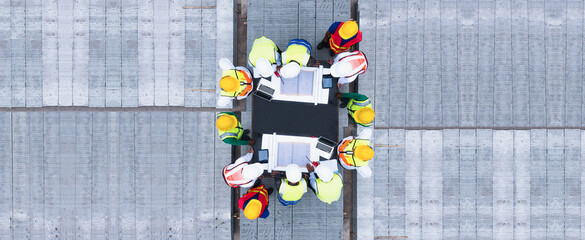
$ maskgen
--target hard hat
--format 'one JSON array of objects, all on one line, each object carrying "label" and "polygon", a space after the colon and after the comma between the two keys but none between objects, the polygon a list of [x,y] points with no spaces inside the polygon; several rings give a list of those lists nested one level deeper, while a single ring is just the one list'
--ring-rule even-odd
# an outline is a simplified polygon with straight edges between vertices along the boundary
[{"label": "hard hat", "polygon": [[367,145],[359,145],[361,146],[357,146],[354,150],[354,155],[361,160],[366,161],[367,161],[373,158],[374,154],[374,152],[372,148]]},{"label": "hard hat", "polygon": [[359,123],[369,123],[373,121],[375,116],[375,112],[372,108],[368,107],[364,107],[366,108],[362,108],[356,111],[354,115],[355,115]]},{"label": "hard hat", "polygon": [[223,115],[219,117],[216,122],[217,129],[224,132],[232,129],[236,127],[237,125],[237,120],[235,116],[231,115]]},{"label": "hard hat", "polygon": [[330,70],[333,77],[344,77],[348,75],[351,71],[352,70],[352,66],[351,63],[345,61],[341,61],[341,62],[336,63],[331,66]]},{"label": "hard hat", "polygon": [[291,164],[287,166],[286,171],[286,177],[289,182],[294,183],[299,182],[301,178],[301,172],[299,166],[295,164]]},{"label": "hard hat", "polygon": [[268,59],[264,58],[261,58],[257,60],[255,64],[255,68],[259,73],[262,77],[268,77],[272,75],[273,71],[272,65]]},{"label": "hard hat", "polygon": [[232,92],[238,90],[239,86],[239,81],[235,78],[231,76],[225,76],[220,79],[220,86],[224,91],[228,92]]},{"label": "hard hat", "polygon": [[295,62],[289,62],[289,63],[284,65],[280,70],[282,77],[287,78],[293,78],[297,76],[300,72],[300,67],[299,63]]},{"label": "hard hat", "polygon": [[354,21],[347,21],[343,23],[339,30],[339,34],[341,38],[346,39],[348,39],[354,36],[358,31],[358,24]]},{"label": "hard hat", "polygon": [[242,175],[244,179],[249,180],[255,180],[262,174],[264,170],[259,163],[254,163],[256,164],[249,164],[242,169]]},{"label": "hard hat", "polygon": [[261,212],[261,209],[262,205],[260,201],[256,199],[251,199],[247,204],[245,208],[244,209],[244,213],[245,217],[251,220],[253,220],[259,217]]},{"label": "hard hat", "polygon": [[319,165],[315,170],[316,173],[323,182],[330,182],[333,176],[333,171],[328,167],[323,165]]}]

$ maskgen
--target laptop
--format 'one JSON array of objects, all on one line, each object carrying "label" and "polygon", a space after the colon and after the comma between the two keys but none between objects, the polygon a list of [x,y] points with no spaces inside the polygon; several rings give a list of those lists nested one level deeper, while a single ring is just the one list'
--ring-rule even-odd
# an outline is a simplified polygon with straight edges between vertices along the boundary
[{"label": "laptop", "polygon": [[257,89],[254,93],[254,95],[260,97],[260,98],[270,102],[272,100],[275,90],[265,85],[261,84],[262,85],[259,85]]},{"label": "laptop", "polygon": [[336,144],[331,140],[321,136],[321,137],[318,138],[318,142],[317,143],[316,148],[322,151],[330,156],[332,154]]}]

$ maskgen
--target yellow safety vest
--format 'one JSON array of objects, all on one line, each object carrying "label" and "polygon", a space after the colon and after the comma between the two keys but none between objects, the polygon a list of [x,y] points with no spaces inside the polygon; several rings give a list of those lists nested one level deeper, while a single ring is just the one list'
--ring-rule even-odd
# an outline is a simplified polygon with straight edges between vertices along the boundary
[{"label": "yellow safety vest", "polygon": [[303,195],[307,188],[307,184],[305,180],[301,179],[298,185],[294,186],[288,184],[287,180],[282,179],[281,182],[281,188],[285,187],[284,188],[281,198],[286,201],[297,201],[301,199]]},{"label": "yellow safety vest", "polygon": [[256,61],[261,58],[265,58],[269,60],[271,64],[276,64],[276,58],[275,53],[278,49],[274,42],[266,37],[262,36],[262,37],[255,39],[251,50],[248,57],[249,62],[255,67]]},{"label": "yellow safety vest", "polygon": [[369,98],[363,101],[359,101],[352,99],[348,102],[347,107],[349,113],[353,120],[357,123],[363,126],[367,127],[372,125],[373,121],[369,123],[362,123],[357,120],[354,116],[354,113],[358,110],[364,108],[372,108],[372,104]]},{"label": "yellow safety vest", "polygon": [[363,166],[368,166],[369,162],[370,161],[364,161],[360,159],[353,154],[355,148],[362,145],[368,145],[369,147],[370,141],[366,139],[354,139],[352,140],[347,140],[341,143],[339,149],[338,148],[339,154],[339,156],[344,163],[350,166],[360,167]]},{"label": "yellow safety vest", "polygon": [[328,182],[324,182],[320,179],[316,180],[317,193],[317,197],[322,201],[327,203],[330,204],[335,201],[339,200],[340,196],[341,196],[343,183],[341,178],[338,174],[334,174],[332,180]]},{"label": "yellow safety vest", "polygon": [[238,90],[233,92],[228,92],[221,89],[221,96],[230,97],[236,97],[239,95],[245,96],[248,92],[252,90],[252,79],[248,76],[245,73],[245,71],[234,69],[228,69],[230,70],[226,70],[222,71],[222,78],[226,76],[230,76],[235,78],[239,80],[240,86]]},{"label": "yellow safety vest", "polygon": [[301,67],[305,67],[307,64],[309,59],[307,56],[308,48],[304,46],[297,44],[293,44],[289,46],[288,46],[287,50],[283,53],[282,59],[283,65],[288,63],[292,61],[294,61],[298,62]]},{"label": "yellow safety vest", "polygon": [[[219,136],[222,141],[229,138],[240,139],[243,134],[244,131],[242,127],[241,128],[241,124],[238,120],[237,127],[231,129],[225,132],[218,130]],[[216,122],[218,118],[225,115],[229,115],[231,114],[223,113],[219,113],[216,117]]]}]

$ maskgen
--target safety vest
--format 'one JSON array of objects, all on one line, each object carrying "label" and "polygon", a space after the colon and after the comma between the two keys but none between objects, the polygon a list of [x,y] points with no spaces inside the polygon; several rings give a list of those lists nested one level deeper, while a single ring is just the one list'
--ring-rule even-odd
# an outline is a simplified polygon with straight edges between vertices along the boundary
[{"label": "safety vest", "polygon": [[317,197],[322,201],[327,203],[330,204],[335,201],[337,201],[340,197],[343,184],[341,177],[337,174],[333,174],[333,178],[328,182],[324,182],[320,179],[316,180],[317,193]]},{"label": "safety vest", "polygon": [[335,31],[331,36],[329,40],[330,49],[336,54],[340,52],[342,52],[346,51],[352,46],[357,43],[361,41],[362,36],[361,35],[361,31],[358,30],[358,32],[354,38],[348,41],[344,44],[342,44],[342,40],[343,40],[339,34],[339,30],[344,23],[343,21],[342,23],[340,23]]},{"label": "safety vest", "polygon": [[301,67],[305,67],[307,64],[309,60],[310,55],[309,53],[310,51],[306,46],[298,44],[292,44],[288,46],[286,51],[282,53],[282,61],[283,65],[288,63],[292,61],[296,61]]},{"label": "safety vest", "polygon": [[227,92],[222,89],[221,90],[221,96],[230,97],[242,96],[246,96],[252,89],[252,79],[244,70],[230,69],[222,71],[222,78],[228,76],[234,77],[234,78],[238,79],[240,84],[240,88],[236,91],[232,92]]},{"label": "safety vest", "polygon": [[236,166],[231,169],[227,170],[230,165],[225,166],[223,170],[223,176],[226,183],[228,185],[234,188],[240,187],[242,185],[252,182],[252,180],[248,180],[243,177],[242,172],[243,168],[247,166],[249,162],[242,162]]},{"label": "safety vest", "polygon": [[255,39],[251,50],[248,57],[249,62],[255,67],[257,60],[261,58],[265,58],[269,60],[271,64],[276,64],[276,58],[275,53],[278,49],[274,42],[266,37],[262,36],[262,37]]},{"label": "safety vest", "polygon": [[288,184],[286,180],[282,179],[280,187],[284,189],[281,198],[286,201],[296,201],[300,200],[306,190],[307,186],[305,179],[301,179],[298,185],[294,186]]},{"label": "safety vest", "polygon": [[352,67],[352,71],[344,77],[348,78],[360,74],[364,73],[367,68],[368,65],[366,57],[364,53],[360,51],[354,51],[350,53],[350,54],[339,59],[338,62],[344,61],[350,63]]},{"label": "safety vest", "polygon": [[360,125],[367,127],[372,125],[373,121],[369,123],[365,123],[357,122],[359,121],[355,118],[354,113],[358,110],[364,108],[372,108],[372,104],[369,98],[367,100],[361,101],[350,99],[347,105],[347,108],[350,115],[354,121]]},{"label": "safety vest", "polygon": [[359,167],[368,165],[369,161],[364,161],[356,157],[353,153],[354,149],[359,146],[364,145],[368,145],[369,147],[370,141],[366,139],[354,139],[352,140],[344,140],[338,147],[339,158],[343,161],[346,165],[351,166]]},{"label": "safety vest", "polygon": [[[240,139],[243,134],[244,131],[242,127],[241,128],[241,124],[238,120],[237,126],[236,127],[225,132],[218,130],[219,136],[222,141],[229,138]],[[219,113],[216,117],[216,122],[218,118],[224,115],[229,115],[231,114],[223,113]]]},{"label": "safety vest", "polygon": [[257,195],[258,195],[258,199],[262,205],[262,209],[260,213],[260,217],[268,204],[268,193],[266,189],[265,190],[264,185],[260,185],[260,186],[249,189],[247,193],[238,200],[238,204],[240,209],[244,210],[244,203],[248,200]]}]

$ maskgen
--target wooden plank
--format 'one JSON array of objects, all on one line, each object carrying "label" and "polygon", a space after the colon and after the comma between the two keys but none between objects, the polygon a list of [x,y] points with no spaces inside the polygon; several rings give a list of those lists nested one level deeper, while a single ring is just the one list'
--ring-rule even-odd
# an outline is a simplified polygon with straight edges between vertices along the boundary
[{"label": "wooden plank", "polygon": [[[460,198],[460,194],[461,186],[465,186],[464,182],[459,180],[463,177],[468,181],[468,172],[460,171],[460,151],[463,151],[463,147],[460,147],[460,131],[455,129],[447,129],[442,131],[442,157],[442,207],[442,237],[445,239],[459,239],[460,214],[459,210],[462,202],[465,203],[466,198]],[[461,158],[461,170],[467,170],[463,168],[464,158]]]},{"label": "wooden plank", "polygon": [[547,143],[546,130],[541,129],[537,130],[531,130],[530,143],[530,154],[531,158],[530,163],[530,230],[530,239],[542,239],[546,238],[547,227],[546,198],[547,194],[546,187],[546,175],[542,173],[546,172],[546,159]]},{"label": "wooden plank", "polygon": [[546,234],[547,238],[553,238],[563,236],[565,232],[565,221],[564,217],[565,209],[564,194],[565,190],[564,177],[564,160],[565,156],[564,151],[565,147],[564,140],[564,130],[547,130],[546,171],[546,227]]},{"label": "wooden plank", "polygon": [[[390,60],[390,51],[376,51],[364,53],[368,56],[374,54],[376,61],[374,62],[370,62],[370,65],[375,65],[374,71],[375,75],[375,82],[365,81],[360,81],[360,87],[363,85],[371,85],[366,89],[374,91],[368,91],[364,94],[368,95],[373,102],[374,109],[376,113],[375,126],[384,127],[389,127],[391,123],[390,114],[390,108],[392,105],[390,99],[390,82],[387,77],[389,73],[391,63]],[[392,6],[390,1],[381,1],[376,3],[376,16],[373,21],[376,23],[374,29],[362,29],[362,31],[375,31],[375,38],[373,42],[375,49],[384,49],[389,47],[391,42],[390,19],[391,21]],[[372,88],[371,84],[376,88]]]},{"label": "wooden plank", "polygon": [[107,115],[107,153],[106,163],[108,188],[107,191],[107,214],[109,217],[106,228],[107,232],[106,238],[110,239],[119,239],[120,227],[119,221],[120,217],[119,195],[120,189],[119,176],[123,173],[119,172],[120,158],[120,123],[119,112],[109,112]]},{"label": "wooden plank", "polygon": [[168,103],[169,62],[169,1],[163,0],[154,0],[154,19],[153,23],[154,31],[154,106],[167,106]]},{"label": "wooden plank", "polygon": [[182,7],[184,3],[181,1],[174,0],[170,1],[169,12],[169,71],[168,79],[169,97],[169,106],[184,106],[185,82],[185,11]]},{"label": "wooden plank", "polygon": [[[0,164],[0,237],[7,239],[11,239],[11,220],[13,208],[12,201],[13,194],[12,189],[13,189],[12,180],[13,177],[12,172],[13,166],[12,161],[9,161],[5,164]],[[11,127],[12,121],[10,112],[2,112],[0,115],[0,156],[3,159],[12,159],[12,129]]]},{"label": "wooden plank", "polygon": [[118,165],[120,174],[119,177],[119,204],[120,208],[119,217],[119,233],[121,239],[135,239],[136,237],[136,202],[135,190],[136,162],[135,152],[136,148],[135,139],[135,113],[123,112],[120,115],[119,154],[120,160]]},{"label": "wooden plank", "polygon": [[[212,79],[217,79],[221,75],[221,71],[218,66],[218,61],[222,56],[216,55],[219,53],[223,55],[225,52],[217,52],[217,47],[222,48],[232,49],[233,43],[231,42],[220,42],[228,45],[217,45],[218,41],[223,36],[217,37],[218,30],[217,19],[218,9],[203,9],[201,17],[202,32],[201,39],[203,41],[201,47],[202,58],[201,75],[202,82],[201,83],[201,89],[219,89],[219,85],[217,81],[209,81]],[[217,92],[201,92],[201,107],[212,107],[216,106]],[[201,2],[205,6],[211,6],[217,2],[214,0],[205,0]],[[225,32],[221,32],[221,34],[226,34],[233,35],[233,31],[229,31]],[[229,60],[233,56],[227,56]]]},{"label": "wooden plank", "polygon": [[108,191],[109,187],[108,180],[108,129],[108,116],[106,112],[93,112],[92,133],[92,140],[91,181],[92,185],[91,192],[91,239],[104,239],[108,238],[108,224],[110,216],[108,210]]},{"label": "wooden plank", "polygon": [[[407,64],[407,59],[406,55],[407,51],[407,33],[408,29],[407,18],[407,1],[393,1],[392,4],[390,27],[391,34],[390,49],[390,86],[393,86],[389,89],[390,105],[389,115],[390,125],[395,126],[406,126],[406,100]],[[375,47],[370,50],[375,51]]]},{"label": "wooden plank", "polygon": [[[406,165],[405,148],[401,147],[402,148],[389,148],[389,162],[390,170],[389,185],[390,199],[389,203],[390,223],[389,230],[391,236],[402,236],[406,235],[405,230],[406,229],[405,220],[406,215],[405,208],[406,204],[405,199],[405,179]],[[388,143],[392,145],[396,145],[405,146],[405,130],[393,130],[389,130],[389,139]]]},{"label": "wooden plank", "polygon": [[44,202],[45,206],[44,211],[44,239],[60,239],[62,225],[60,210],[60,171],[61,171],[59,158],[60,158],[59,140],[60,124],[60,117],[59,113],[50,112],[45,114],[44,119],[44,133],[43,160],[44,164],[43,168]]},{"label": "wooden plank", "polygon": [[459,237],[463,239],[476,238],[477,220],[477,208],[476,208],[478,192],[477,177],[477,148],[477,134],[475,130],[460,130],[460,153],[459,180],[460,183],[459,188],[459,220],[462,224],[459,224]]},{"label": "wooden plank", "polygon": [[12,91],[11,106],[18,107],[24,107],[26,98],[25,86],[26,78],[26,67],[25,44],[26,40],[25,33],[25,0],[11,1],[11,31],[10,38],[12,42],[11,45],[11,75],[12,79],[11,88]]},{"label": "wooden plank", "polygon": [[[207,194],[197,194],[196,201],[198,204],[196,233],[198,239],[211,238],[215,238],[214,204],[216,200],[211,192]],[[200,159],[214,159],[214,142],[205,140],[210,139],[214,139],[215,131],[214,123],[215,113],[211,112],[202,112],[199,114],[197,130],[198,136],[199,155]],[[202,161],[198,163],[198,167],[196,171],[196,184],[194,187],[200,191],[209,187],[207,186],[213,186],[215,173],[214,170],[214,161]]]},{"label": "wooden plank", "polygon": [[423,93],[424,89],[423,84],[423,67],[424,17],[423,6],[425,1],[415,0],[413,1],[408,1],[407,53],[406,56],[407,60],[406,107],[406,122],[407,126],[419,126],[422,124],[423,108]]},{"label": "wooden plank", "polygon": [[423,68],[424,72],[423,89],[423,124],[426,126],[439,126],[441,122],[441,45],[436,43],[440,43],[441,29],[440,22],[441,18],[440,11],[440,0],[435,0],[433,1],[426,1],[424,5],[425,10],[424,19],[424,47],[423,60],[424,64]]},{"label": "wooden plank", "polygon": [[581,196],[577,194],[581,190],[580,183],[582,173],[580,168],[577,166],[581,166],[581,135],[580,130],[574,129],[564,130],[565,159],[564,166],[564,174],[565,178],[564,185],[564,197],[565,201],[564,210],[565,227],[564,238],[573,238],[578,239],[581,235]]},{"label": "wooden plank", "polygon": [[44,147],[44,115],[41,111],[36,113],[29,113],[30,119],[29,132],[30,130],[30,136],[28,152],[30,174],[31,210],[31,239],[45,239],[45,222],[44,209],[45,205],[44,200],[44,190],[45,188],[43,179],[44,175],[44,163],[43,159]]},{"label": "wooden plank", "polygon": [[[581,206],[583,206],[585,206],[585,174],[582,173],[585,171],[585,164],[583,164],[583,160],[585,160],[585,131],[581,131],[581,145],[580,143],[581,148],[580,152],[581,162],[580,169],[581,173],[580,180],[580,187],[581,185],[580,192]],[[580,214],[581,218],[580,217],[581,224],[581,238],[585,237],[585,209],[582,207],[581,208]]]},{"label": "wooden plank", "polygon": [[405,152],[406,160],[405,187],[405,214],[406,212],[405,223],[406,227],[405,232],[408,238],[421,239],[422,231],[422,219],[421,178],[422,157],[421,146],[421,131],[406,131],[406,138]]},{"label": "wooden plank", "polygon": [[528,4],[528,59],[530,70],[529,74],[530,78],[530,83],[529,87],[530,91],[529,96],[530,122],[530,126],[544,126],[547,124],[546,105],[546,98],[545,94],[546,90],[546,84],[545,75],[546,73],[545,62],[544,15],[544,2],[541,0],[530,0]]},{"label": "wooden plank", "polygon": [[[213,168],[214,176],[214,180],[213,184],[214,188],[214,200],[214,217],[215,221],[214,226],[215,239],[222,239],[227,240],[232,239],[231,212],[232,214],[230,201],[217,201],[220,199],[231,199],[231,188],[227,187],[221,174],[224,167],[230,163],[232,154],[231,146],[222,142],[218,134],[215,133],[214,121],[215,119],[215,114],[209,114],[206,121],[208,124],[206,126],[211,134],[215,137],[214,147],[213,151],[215,160]],[[272,202],[273,207],[277,202]],[[207,139],[211,139],[210,135]],[[246,122],[249,124],[252,122]],[[243,147],[241,148],[245,149],[247,148]]]},{"label": "wooden plank", "polygon": [[477,66],[478,20],[478,2],[476,0],[463,2],[458,5],[458,10],[457,14],[458,18],[457,27],[458,25],[458,43],[457,48],[458,54],[457,58],[458,64],[458,73],[457,77],[459,82],[459,122],[460,126],[475,126],[477,118]]},{"label": "wooden plank", "polygon": [[[225,57],[229,59],[235,59],[234,55],[236,52],[235,48],[237,40],[237,31],[235,27],[236,25],[234,21],[238,16],[236,13],[237,6],[235,1],[227,0],[218,0],[214,1],[208,0],[202,2],[207,6],[215,4],[219,7],[215,11],[213,30],[213,28],[209,31],[217,33],[214,41],[215,43],[215,55],[214,64],[217,64],[220,58]],[[218,65],[214,65],[215,69],[215,75],[211,78],[203,78],[206,79],[214,79],[217,81],[205,81],[209,83],[204,89],[215,89],[215,92],[208,92],[202,93],[205,101],[201,105],[212,107],[216,106],[217,97],[220,90],[218,82],[221,75],[221,72]]]},{"label": "wooden plank", "polygon": [[151,190],[154,194],[151,196],[152,216],[152,221],[153,225],[151,229],[152,235],[156,239],[168,238],[167,216],[168,216],[166,200],[167,196],[167,166],[166,162],[167,158],[167,112],[153,112],[150,119],[151,129],[151,155],[153,171],[152,170],[151,181],[152,181]]},{"label": "wooden plank", "polygon": [[[315,8],[315,27],[309,27],[309,29],[315,28],[315,43],[320,42],[319,40],[322,40],[328,30],[329,26],[334,22],[334,12],[333,8],[334,3],[333,0],[324,0],[320,1],[316,1]],[[314,57],[318,59],[326,59],[330,58],[329,54],[329,50],[324,49],[323,51],[314,51]],[[283,39],[280,44],[284,48],[290,39]],[[265,32],[269,30],[270,24],[265,23]],[[264,8],[269,9],[267,1]],[[362,35],[364,40],[367,36]],[[316,44],[314,47],[316,50]]]},{"label": "wooden plank", "polygon": [[513,204],[514,212],[514,220],[513,218],[514,231],[513,235],[514,239],[530,239],[530,221],[531,223],[530,214],[530,207],[531,203],[530,198],[530,185],[531,181],[530,176],[530,131],[514,131],[514,194],[514,200]]},{"label": "wooden plank", "polygon": [[[42,48],[43,70],[43,106],[57,106],[59,102],[59,90],[58,53],[57,14],[58,16],[57,8],[57,4],[55,0],[50,1],[43,1],[42,18],[43,23],[42,26],[42,33],[43,39]],[[89,38],[92,38],[91,34]]]},{"label": "wooden plank", "polygon": [[[91,211],[92,194],[91,187],[92,181],[91,177],[92,165],[92,114],[88,112],[77,112],[75,122],[76,122],[75,131],[75,146],[74,150],[76,163],[74,164],[75,168],[75,200],[76,226],[76,236],[73,238],[87,239],[91,239],[91,224],[92,226]],[[31,124],[34,124],[33,120],[31,118]]]},{"label": "wooden plank", "polygon": [[105,0],[90,0],[89,19],[89,37],[90,41],[89,48],[89,57],[88,98],[88,106],[93,107],[105,107],[106,65],[106,25]]},{"label": "wooden plank", "polygon": [[350,2],[342,0],[334,0],[333,5],[333,21],[346,21],[350,20]]},{"label": "wooden plank", "polygon": [[[269,197],[269,204],[268,208],[270,215],[265,219],[259,219],[255,220],[257,223],[257,240],[282,239],[292,239],[292,219],[293,207],[284,207],[278,201],[276,195],[279,191],[275,187],[274,181],[265,180],[261,182],[268,188],[274,188],[273,193]],[[326,228],[325,222],[323,222],[323,228]],[[242,190],[242,194],[244,194],[246,190]]]},{"label": "wooden plank", "polygon": [[496,51],[495,46],[495,33],[496,29],[495,25],[496,13],[495,1],[480,1],[478,11],[478,30],[479,35],[477,52],[478,70],[477,96],[478,100],[477,109],[477,126],[494,126],[494,101],[496,97],[494,96],[495,60],[494,56]]},{"label": "wooden plank", "polygon": [[325,233],[326,233],[325,239],[334,240],[338,239],[342,239],[344,235],[344,217],[343,219],[344,213],[343,208],[344,198],[342,194],[339,200],[331,204],[325,205],[326,209],[326,229]]},{"label": "wooden plank", "polygon": [[106,0],[106,69],[105,92],[105,107],[121,107],[122,83],[121,84],[122,68],[122,48],[121,44],[122,40],[121,35],[121,0]]},{"label": "wooden plank", "polygon": [[567,27],[566,26],[567,35],[565,69],[566,78],[565,81],[565,89],[566,91],[564,115],[565,113],[564,126],[579,126],[582,122],[582,109],[583,83],[582,79],[583,73],[583,30],[584,25],[583,20],[584,14],[582,1],[567,1],[567,11],[566,15]]},{"label": "wooden plank", "polygon": [[71,1],[58,3],[58,19],[57,17],[58,24],[58,50],[59,88],[58,92],[59,96],[59,106],[72,106],[72,92],[73,46],[73,2]]},{"label": "wooden plank", "polygon": [[152,148],[151,143],[152,139],[151,134],[151,113],[147,112],[140,112],[135,114],[135,156],[136,160],[135,165],[135,188],[136,208],[135,212],[136,216],[136,237],[139,239],[145,239],[152,238],[153,234],[150,230],[154,228],[152,220],[152,196],[154,195],[152,191],[152,174],[155,170],[153,164],[151,152]]},{"label": "wooden plank", "polygon": [[494,83],[494,126],[511,126],[513,118],[512,109],[512,85],[511,50],[511,21],[510,0],[502,0],[496,1],[495,8],[495,37],[494,44],[499,47],[494,49],[495,56]]},{"label": "wooden plank", "polygon": [[458,49],[458,36],[458,25],[457,0],[445,0],[441,2],[441,59],[442,57],[441,66],[442,70],[441,75],[441,92],[442,126],[459,126],[458,79],[457,77],[458,63]]},{"label": "wooden plank", "polygon": [[[277,27],[279,31],[278,40],[279,44],[282,42],[291,40],[299,37],[299,30],[300,26],[299,21],[300,21],[299,14],[299,0],[289,0],[285,1],[281,1],[279,5],[280,13],[278,20]],[[311,39],[307,39],[314,49],[316,47],[315,42]],[[325,22],[321,25],[326,25],[329,24]],[[264,26],[267,27],[273,27],[271,26]]]},{"label": "wooden plank", "polygon": [[[264,10],[264,0],[260,0],[258,1],[248,1],[247,10],[247,47],[246,52],[249,53],[252,47],[254,39],[258,38],[264,35],[264,26],[263,24],[265,11]],[[305,21],[299,21],[299,37],[306,39],[311,39],[308,41],[313,41],[315,33],[314,29],[315,21],[315,1],[311,0],[301,0],[299,3],[299,18],[307,20]],[[312,35],[312,38],[308,37]]]},{"label": "wooden plank", "polygon": [[[392,195],[390,179],[390,158],[389,154],[390,148],[385,148],[381,147],[379,148],[375,148],[375,166],[372,170],[373,185],[373,197],[367,204],[373,204],[374,214],[371,224],[373,224],[374,236],[387,236],[391,235],[390,224],[390,218],[394,213],[390,213],[390,198]],[[389,134],[388,130],[376,130],[374,137],[374,143],[389,143]],[[366,204],[365,202],[360,202],[360,204]]]},{"label": "wooden plank", "polygon": [[72,105],[77,106],[88,106],[89,97],[88,99],[89,69],[89,42],[90,44],[89,36],[89,0],[81,0],[74,3],[73,8],[73,16],[75,20],[73,23],[73,61],[72,90],[73,94],[72,99]]},{"label": "wooden plank", "polygon": [[[167,179],[166,186],[166,207],[167,213],[166,217],[167,221],[166,226],[167,234],[166,238],[171,239],[182,239],[182,222],[183,184],[183,145],[183,113],[179,112],[169,112],[167,115],[166,158],[166,175]],[[221,197],[229,200],[229,193],[227,197],[223,196]],[[229,206],[225,207],[229,210]],[[228,220],[229,218],[229,211],[228,213]]]},{"label": "wooden plank", "polygon": [[[189,9],[185,14],[185,76],[184,74],[185,81],[184,85],[185,89],[201,89],[201,75],[202,53],[201,49],[202,47],[202,41],[196,39],[201,39],[202,30],[201,21],[202,9]],[[185,98],[184,103],[186,107],[201,107],[201,91],[186,91],[184,96]],[[190,0],[184,3],[190,6],[201,6],[201,1]]]},{"label": "wooden plank", "polygon": [[[378,104],[375,95],[374,87],[376,84],[377,66],[376,55],[377,23],[377,15],[376,3],[372,1],[368,3],[359,4],[359,27],[362,34],[362,41],[359,43],[360,51],[364,52],[368,59],[369,63],[370,63],[366,72],[360,75],[356,83],[359,85],[359,89],[361,93],[371,98],[372,99],[374,108],[378,108],[383,107],[382,103]],[[328,29],[324,29],[320,32],[317,28],[317,41],[321,41],[323,36]],[[344,84],[340,90],[338,91],[349,92],[349,84]],[[348,118],[345,118],[340,124],[346,122]],[[377,116],[381,116],[378,112]]]},{"label": "wooden plank", "polygon": [[129,0],[127,1],[122,1],[121,14],[122,19],[121,20],[122,28],[121,37],[122,41],[121,45],[122,53],[121,63],[122,67],[121,80],[121,103],[123,107],[138,107],[138,90],[139,92],[138,83],[139,70],[138,49],[138,37],[139,39],[138,30],[138,4],[136,0]]},{"label": "wooden plank", "polygon": [[565,64],[567,33],[566,24],[566,7],[564,2],[545,2],[545,27],[544,34],[545,40],[546,86],[546,93],[547,126],[564,126],[565,92]]},{"label": "wooden plank", "polygon": [[[199,167],[198,156],[199,150],[191,147],[183,147],[182,154],[184,159],[183,164],[183,182],[182,187],[183,191],[182,200],[182,237],[186,239],[196,239],[197,215],[196,216],[198,208],[196,200],[199,190],[192,186],[196,186],[197,177],[196,172]],[[197,146],[198,141],[197,124],[199,123],[198,118],[199,112],[185,112],[183,120],[183,129],[184,133],[183,138],[183,142],[184,146]]]},{"label": "wooden plank", "polygon": [[421,174],[422,192],[421,196],[422,204],[422,210],[425,214],[422,217],[422,235],[424,239],[442,239],[442,225],[443,221],[442,217],[443,195],[443,184],[442,171],[437,170],[442,168],[443,145],[442,132],[437,130],[434,131],[422,131],[422,151]]},{"label": "wooden plank", "polygon": [[493,171],[494,173],[493,164],[493,143],[492,130],[482,129],[477,131],[477,148],[476,152],[477,156],[477,169],[481,169],[481,171],[477,171],[476,212],[476,216],[477,226],[475,230],[477,238],[484,239],[492,239],[493,233]]},{"label": "wooden plank", "polygon": [[0,72],[0,107],[11,107],[11,85],[12,79],[11,72],[11,48],[12,50],[11,43],[12,43],[11,38],[11,0],[2,0],[0,3]]},{"label": "wooden plank", "polygon": [[28,114],[23,112],[13,113],[12,136],[12,181],[12,195],[11,193],[12,209],[11,218],[12,239],[21,238],[30,238],[31,228],[31,199],[30,184],[29,162],[27,154],[30,139],[29,134],[29,130],[30,120]]},{"label": "wooden plank", "polygon": [[154,0],[149,0],[139,5],[138,16],[138,62],[139,66],[138,85],[138,98],[139,96],[138,105],[141,106],[153,106],[155,102],[154,82],[155,77],[154,52],[154,14]]},{"label": "wooden plank", "polygon": [[493,232],[494,238],[505,238],[514,235],[514,164],[514,133],[511,131],[495,131],[493,134],[493,170],[494,168],[493,177]]},{"label": "wooden plank", "polygon": [[530,80],[529,76],[528,43],[528,19],[527,0],[516,0],[511,3],[512,21],[512,55],[513,87],[513,122],[514,126],[528,126],[530,114],[529,107]]},{"label": "wooden plank", "polygon": [[25,32],[26,40],[25,44],[26,64],[26,94],[25,105],[28,107],[42,107],[42,74],[43,70],[42,53],[42,4],[41,0],[28,0],[26,3],[26,28]]},{"label": "wooden plank", "polygon": [[71,128],[75,129],[76,124],[75,119],[75,112],[60,112],[59,131],[59,152],[60,184],[59,189],[60,201],[60,215],[61,225],[59,228],[60,234],[60,238],[69,239],[75,238],[76,234],[76,218],[75,199],[76,201],[75,182],[76,177],[75,166],[76,162],[75,155],[75,137],[76,133]]}]

